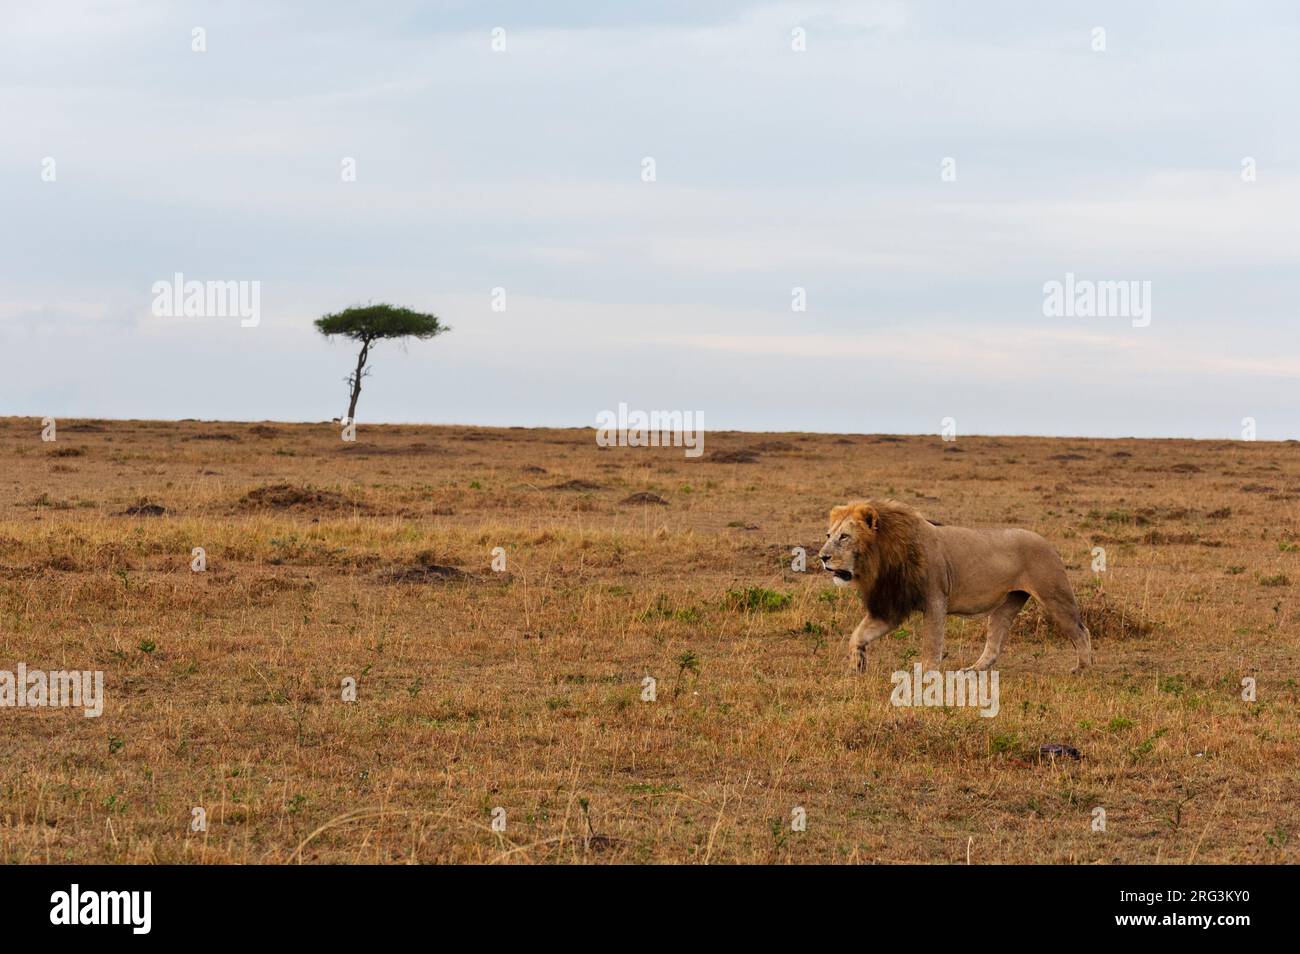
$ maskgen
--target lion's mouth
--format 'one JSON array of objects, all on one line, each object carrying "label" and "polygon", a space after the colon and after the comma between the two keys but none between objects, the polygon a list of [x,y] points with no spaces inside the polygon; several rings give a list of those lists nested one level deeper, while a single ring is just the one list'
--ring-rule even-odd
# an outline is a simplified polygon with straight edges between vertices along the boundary
[{"label": "lion's mouth", "polygon": [[843,569],[834,569],[828,568],[829,571],[838,582],[850,582],[853,578],[853,574],[851,571]]}]

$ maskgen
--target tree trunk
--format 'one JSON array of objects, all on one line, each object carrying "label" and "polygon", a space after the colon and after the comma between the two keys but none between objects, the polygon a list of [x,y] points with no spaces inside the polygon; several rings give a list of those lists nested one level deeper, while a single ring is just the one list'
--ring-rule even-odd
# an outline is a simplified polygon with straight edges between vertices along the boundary
[{"label": "tree trunk", "polygon": [[361,384],[369,347],[371,343],[370,339],[364,339],[358,358],[356,369],[351,378],[351,389],[350,402],[346,418],[349,423],[355,423],[355,411],[361,390]]}]

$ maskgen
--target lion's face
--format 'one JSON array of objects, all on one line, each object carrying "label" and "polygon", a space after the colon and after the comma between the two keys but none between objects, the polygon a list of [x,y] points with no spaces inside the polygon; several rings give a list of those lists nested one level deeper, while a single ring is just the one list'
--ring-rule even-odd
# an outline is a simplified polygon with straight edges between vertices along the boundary
[{"label": "lion's face", "polygon": [[868,504],[851,504],[832,508],[826,542],[818,554],[823,569],[832,574],[834,583],[838,585],[846,585],[852,582],[859,573],[861,558],[873,544],[879,521],[878,512]]}]

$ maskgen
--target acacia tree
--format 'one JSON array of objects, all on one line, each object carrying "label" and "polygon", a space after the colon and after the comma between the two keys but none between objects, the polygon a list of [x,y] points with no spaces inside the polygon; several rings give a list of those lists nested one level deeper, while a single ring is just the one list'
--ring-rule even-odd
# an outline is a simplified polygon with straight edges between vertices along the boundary
[{"label": "acacia tree", "polygon": [[363,378],[371,372],[366,366],[372,344],[383,339],[405,338],[428,339],[451,330],[432,314],[381,303],[351,307],[339,312],[323,316],[315,321],[316,328],[326,336],[342,335],[361,344],[355,370],[345,379],[349,386],[350,398],[346,419],[353,422]]}]

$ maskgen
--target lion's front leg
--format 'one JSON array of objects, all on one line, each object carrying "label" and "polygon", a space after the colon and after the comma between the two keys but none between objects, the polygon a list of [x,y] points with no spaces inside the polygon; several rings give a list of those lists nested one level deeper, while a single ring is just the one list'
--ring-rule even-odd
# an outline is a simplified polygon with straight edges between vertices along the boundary
[{"label": "lion's front leg", "polygon": [[867,648],[870,643],[894,629],[894,625],[887,621],[874,618],[869,614],[864,617],[851,634],[849,642],[849,666],[859,672],[864,672],[866,668]]}]

